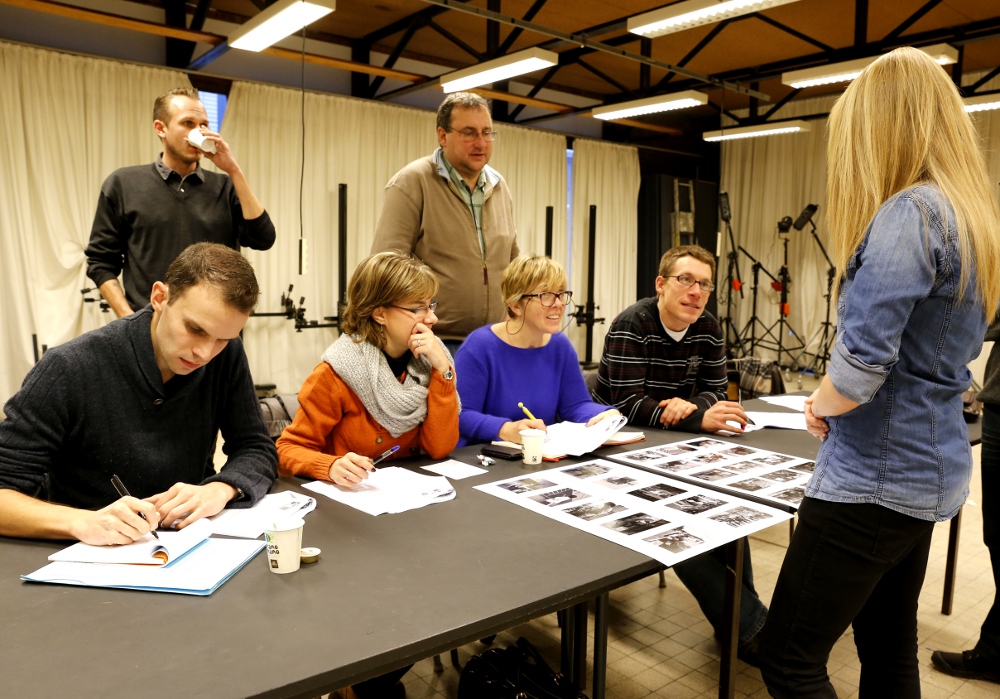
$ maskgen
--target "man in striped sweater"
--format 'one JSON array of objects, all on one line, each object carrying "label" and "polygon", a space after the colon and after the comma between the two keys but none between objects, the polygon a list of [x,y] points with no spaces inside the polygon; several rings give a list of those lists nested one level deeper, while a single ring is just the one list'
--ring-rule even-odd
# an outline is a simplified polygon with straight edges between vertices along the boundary
[{"label": "man in striped sweater", "polygon": [[[656,285],[657,297],[639,300],[616,317],[605,340],[594,397],[598,401],[616,407],[634,425],[695,432],[740,431],[748,422],[740,403],[728,401],[725,348],[720,325],[714,317],[703,309],[714,287],[715,258],[701,246],[682,246],[669,249],[661,259]],[[722,637],[723,621],[725,560],[723,547],[676,564],[672,569],[693,595],[718,636]],[[742,582],[739,627],[738,658],[757,666],[757,635],[766,621],[767,610],[754,589],[750,552],[747,544]]]}]

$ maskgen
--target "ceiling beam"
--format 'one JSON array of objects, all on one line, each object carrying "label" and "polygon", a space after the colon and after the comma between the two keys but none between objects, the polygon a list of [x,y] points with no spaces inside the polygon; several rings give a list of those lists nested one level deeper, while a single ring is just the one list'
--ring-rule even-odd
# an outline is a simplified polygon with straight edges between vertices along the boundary
[{"label": "ceiling beam", "polygon": [[917,10],[888,34],[886,35],[885,40],[897,39],[900,35],[942,1],[940,0],[928,0],[922,7]]},{"label": "ceiling beam", "polygon": [[572,34],[481,8],[468,6],[457,0],[420,0],[426,3],[455,10],[463,13],[476,15],[485,19],[500,22],[576,44],[583,48],[589,48],[664,70],[676,72],[681,75],[732,91],[753,96],[769,102],[771,98],[766,94],[754,91],[735,83],[719,80],[706,75],[603,43],[592,40],[582,33]]},{"label": "ceiling beam", "polygon": [[[443,8],[430,7],[411,14],[383,27],[368,33],[362,37],[362,41],[370,43],[377,43],[407,29],[413,21],[419,21],[423,23],[447,11]],[[467,2],[470,0],[459,0],[462,2]]]},{"label": "ceiling beam", "polygon": [[[514,43],[524,31],[522,27],[515,27],[508,35],[498,49],[498,55],[505,55]],[[531,21],[544,6],[548,0],[535,0],[534,4],[529,8],[522,18],[524,21]]]}]

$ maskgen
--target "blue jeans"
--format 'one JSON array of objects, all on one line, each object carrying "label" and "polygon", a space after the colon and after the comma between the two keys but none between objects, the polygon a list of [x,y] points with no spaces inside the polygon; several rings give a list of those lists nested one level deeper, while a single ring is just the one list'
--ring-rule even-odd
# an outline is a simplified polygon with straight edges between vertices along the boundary
[{"label": "blue jeans", "polygon": [[[725,547],[721,547],[673,566],[675,573],[696,599],[702,611],[712,626],[717,637],[723,637],[724,590],[726,565]],[[739,643],[743,644],[752,639],[763,627],[767,618],[768,610],[760,600],[754,587],[749,541],[744,539],[744,560],[739,621]]]},{"label": "blue jeans", "polygon": [[[985,404],[983,412],[983,431],[981,460],[983,532],[984,541],[990,553],[996,591],[1000,589],[1000,405]],[[994,603],[983,624],[980,637],[975,649],[986,659],[992,659],[1000,668],[1000,592],[995,592]]]},{"label": "blue jeans", "polygon": [[859,699],[920,699],[920,683],[917,659],[917,603],[925,572],[934,522],[917,519],[877,505],[836,503],[806,497],[799,510],[799,522],[786,555],[772,599],[770,613],[761,636],[760,658],[763,678],[771,696],[780,699],[802,698],[831,699],[838,697],[825,670],[830,650],[851,624],[861,664]]}]

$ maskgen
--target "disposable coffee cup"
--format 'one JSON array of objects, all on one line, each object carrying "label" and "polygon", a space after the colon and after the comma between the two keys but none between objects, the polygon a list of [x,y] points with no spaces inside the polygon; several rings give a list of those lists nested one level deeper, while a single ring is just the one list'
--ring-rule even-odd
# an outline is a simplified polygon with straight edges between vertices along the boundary
[{"label": "disposable coffee cup", "polygon": [[207,139],[200,129],[192,129],[187,137],[187,141],[196,147],[204,151],[212,154],[216,154],[216,146],[214,141]]},{"label": "disposable coffee cup", "polygon": [[267,554],[269,567],[272,572],[282,574],[295,572],[299,569],[301,560],[301,546],[304,521],[298,518],[283,520],[269,526],[265,533],[267,545]]},{"label": "disposable coffee cup", "polygon": [[533,465],[542,463],[543,444],[545,435],[544,431],[537,429],[526,429],[519,432],[522,441],[523,449],[523,463]]}]

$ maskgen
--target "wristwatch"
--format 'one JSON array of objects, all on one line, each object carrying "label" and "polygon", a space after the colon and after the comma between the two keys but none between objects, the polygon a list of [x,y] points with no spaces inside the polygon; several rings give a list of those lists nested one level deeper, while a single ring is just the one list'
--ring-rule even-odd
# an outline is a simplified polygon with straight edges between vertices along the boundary
[{"label": "wristwatch", "polygon": [[454,373],[450,367],[449,369],[442,373],[442,376],[445,380],[450,381],[454,379]]}]

